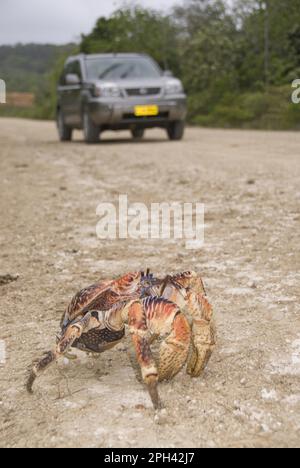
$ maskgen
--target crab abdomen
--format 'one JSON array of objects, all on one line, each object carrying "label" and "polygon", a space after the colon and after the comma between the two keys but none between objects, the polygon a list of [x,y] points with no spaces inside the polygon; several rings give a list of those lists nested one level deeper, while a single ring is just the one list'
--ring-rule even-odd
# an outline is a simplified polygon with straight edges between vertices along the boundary
[{"label": "crab abdomen", "polygon": [[110,330],[107,328],[102,329],[93,329],[86,333],[83,333],[81,337],[73,343],[72,347],[77,348],[81,350],[89,352],[100,353],[105,351],[113,347],[120,342],[123,338],[125,334],[125,327],[121,330],[117,331]]}]

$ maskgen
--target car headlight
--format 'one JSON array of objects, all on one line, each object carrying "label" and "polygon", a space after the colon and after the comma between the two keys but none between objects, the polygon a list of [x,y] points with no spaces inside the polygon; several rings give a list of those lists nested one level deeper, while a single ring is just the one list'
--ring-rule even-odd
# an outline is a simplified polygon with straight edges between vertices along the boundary
[{"label": "car headlight", "polygon": [[166,94],[179,94],[183,92],[183,87],[180,81],[170,81],[166,83],[165,90]]},{"label": "car headlight", "polygon": [[121,96],[121,92],[120,88],[116,85],[112,83],[106,83],[108,84],[96,85],[93,88],[93,92],[94,96],[99,97],[112,97],[112,98]]}]

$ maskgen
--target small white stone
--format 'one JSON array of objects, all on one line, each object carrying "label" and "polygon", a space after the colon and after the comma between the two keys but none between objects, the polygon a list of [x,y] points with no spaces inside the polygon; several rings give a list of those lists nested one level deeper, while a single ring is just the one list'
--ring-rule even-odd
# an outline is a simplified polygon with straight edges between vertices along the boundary
[{"label": "small white stone", "polygon": [[160,425],[161,424],[165,424],[167,421],[167,410],[164,408],[160,410],[158,410],[155,412],[154,421],[155,423]]},{"label": "small white stone", "polygon": [[266,433],[270,432],[270,429],[267,424],[262,424],[261,426],[261,430]]},{"label": "small white stone", "polygon": [[272,389],[273,390],[268,391],[268,390],[264,388],[261,393],[262,398],[265,400],[277,400],[277,395],[276,391]]}]

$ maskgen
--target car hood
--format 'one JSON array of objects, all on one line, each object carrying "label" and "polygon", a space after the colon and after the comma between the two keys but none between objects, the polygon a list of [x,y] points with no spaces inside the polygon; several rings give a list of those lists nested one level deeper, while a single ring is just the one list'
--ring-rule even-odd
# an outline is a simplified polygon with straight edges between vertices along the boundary
[{"label": "car hood", "polygon": [[159,88],[163,88],[166,84],[171,83],[177,82],[175,83],[181,82],[177,78],[171,77],[161,77],[153,79],[136,79],[104,80],[100,80],[96,83],[100,85],[104,85],[112,84],[121,88]]}]

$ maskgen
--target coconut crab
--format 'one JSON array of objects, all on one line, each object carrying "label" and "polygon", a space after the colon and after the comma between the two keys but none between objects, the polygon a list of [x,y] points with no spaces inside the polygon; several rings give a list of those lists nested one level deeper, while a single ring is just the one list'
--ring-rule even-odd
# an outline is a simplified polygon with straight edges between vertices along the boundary
[{"label": "coconut crab", "polygon": [[[116,280],[101,281],[82,290],[75,295],[61,319],[61,334],[57,339],[56,347],[52,351],[48,351],[32,368],[26,385],[28,392],[32,393],[33,384],[37,376],[52,363],[65,354],[73,347],[87,352],[100,353],[113,347],[122,340],[125,334],[125,325],[127,325],[131,336],[137,362],[140,369],[142,378],[148,390],[155,409],[162,407],[158,392],[158,381],[172,379],[187,363],[187,373],[193,377],[198,377],[208,362],[215,344],[215,329],[212,317],[212,308],[207,299],[202,279],[197,273],[190,271],[173,275],[167,275],[164,279],[155,278],[148,269],[146,274],[142,272],[130,273]],[[157,360],[151,350],[151,344],[159,337],[161,341]]]}]

